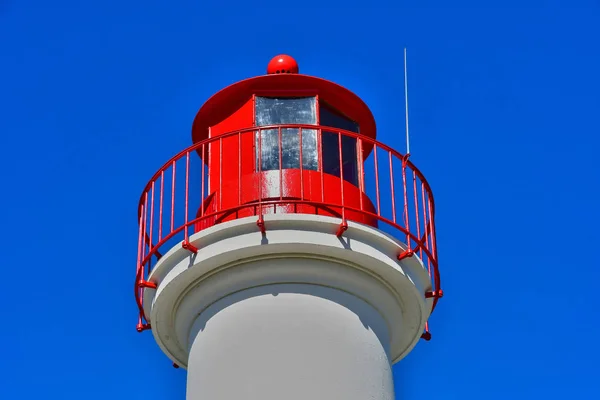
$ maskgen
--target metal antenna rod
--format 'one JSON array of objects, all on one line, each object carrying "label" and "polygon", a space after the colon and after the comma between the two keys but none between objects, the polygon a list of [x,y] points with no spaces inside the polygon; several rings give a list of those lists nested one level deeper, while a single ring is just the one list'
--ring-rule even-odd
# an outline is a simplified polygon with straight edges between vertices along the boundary
[{"label": "metal antenna rod", "polygon": [[406,154],[409,155],[410,153],[409,126],[408,105],[408,96],[407,73],[407,51],[404,47],[404,80],[405,102],[405,110],[406,132]]}]

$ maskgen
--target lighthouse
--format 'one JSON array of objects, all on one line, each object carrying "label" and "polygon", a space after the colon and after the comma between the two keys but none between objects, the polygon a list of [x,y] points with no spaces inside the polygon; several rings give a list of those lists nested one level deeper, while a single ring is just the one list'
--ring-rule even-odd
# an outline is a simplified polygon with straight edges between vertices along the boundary
[{"label": "lighthouse", "polygon": [[309,399],[394,400],[392,365],[406,356],[420,340],[431,339],[428,320],[442,294],[438,265],[432,189],[408,156],[376,140],[376,123],[368,106],[353,92],[328,80],[300,73],[299,65],[291,56],[279,55],[268,62],[267,73],[232,84],[210,97],[199,110],[192,124],[192,145],[167,161],[146,184],[138,206],[139,228],[135,296],[139,312],[137,331],[151,331],[158,345],[175,366],[187,369],[187,400],[304,400]]}]

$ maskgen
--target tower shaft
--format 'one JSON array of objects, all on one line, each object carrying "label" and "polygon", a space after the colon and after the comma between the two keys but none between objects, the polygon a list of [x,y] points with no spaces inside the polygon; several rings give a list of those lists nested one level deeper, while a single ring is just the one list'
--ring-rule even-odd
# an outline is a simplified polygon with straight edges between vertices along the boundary
[{"label": "tower shaft", "polygon": [[[188,362],[187,400],[217,399],[278,400],[332,399],[361,400],[367,399],[390,400],[394,399],[391,365],[389,357],[389,333],[385,320],[372,306],[355,296],[339,290],[313,284],[274,284],[243,290],[218,301],[206,309],[194,324],[190,336],[191,345]],[[287,263],[283,268],[302,268],[303,260],[297,259]]]},{"label": "tower shaft", "polygon": [[152,331],[158,343],[174,362],[188,370],[187,400],[243,398],[247,400],[305,399],[392,400],[394,395],[391,365],[407,355],[419,339],[429,311],[423,294],[429,284],[429,276],[416,256],[397,262],[399,242],[371,227],[351,222],[343,240],[334,234],[338,221],[331,217],[285,214],[265,216],[266,234],[259,232],[254,218],[243,218],[204,230],[190,237],[191,245],[199,249],[196,254],[177,247],[163,256],[152,272],[150,279],[161,282],[155,291],[146,293],[144,302],[152,322]]}]

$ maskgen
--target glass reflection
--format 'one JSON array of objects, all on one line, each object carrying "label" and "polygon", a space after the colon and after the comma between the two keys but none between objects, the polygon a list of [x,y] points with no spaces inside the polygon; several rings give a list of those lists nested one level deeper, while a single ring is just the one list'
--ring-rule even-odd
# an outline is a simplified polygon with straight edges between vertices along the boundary
[{"label": "glass reflection", "polygon": [[[255,97],[255,117],[257,126],[263,126],[283,124],[301,124],[316,125],[316,97],[298,98],[277,98]],[[259,162],[258,151],[261,150],[260,159],[260,169],[264,171],[273,170],[278,170],[280,166],[279,134],[277,129],[261,130],[260,137],[256,134],[257,162],[257,170]],[[294,128],[281,128],[281,169],[300,168],[300,129]],[[302,129],[302,164],[304,169],[318,170],[317,138],[316,129]]]}]

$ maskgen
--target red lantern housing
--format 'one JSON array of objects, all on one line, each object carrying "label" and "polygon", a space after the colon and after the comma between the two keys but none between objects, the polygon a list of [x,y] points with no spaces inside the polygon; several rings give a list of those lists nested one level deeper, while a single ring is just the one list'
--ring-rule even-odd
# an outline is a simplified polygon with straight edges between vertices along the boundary
[{"label": "red lantern housing", "polygon": [[[376,212],[375,207],[365,193],[363,177],[364,161],[373,148],[371,143],[359,143],[358,137],[376,138],[375,121],[368,107],[358,96],[337,84],[320,78],[297,74],[297,64],[290,56],[276,56],[268,66],[269,75],[251,78],[231,85],[211,97],[198,112],[193,125],[192,134],[194,143],[217,138],[203,156],[208,165],[209,174],[208,196],[196,215],[229,210],[208,221],[197,223],[196,230],[214,223],[251,215],[257,215],[260,207],[263,213],[307,213],[334,216],[376,226],[377,220],[367,214]],[[369,213],[355,212],[347,209],[360,209]],[[342,197],[347,210],[341,209]]]}]

